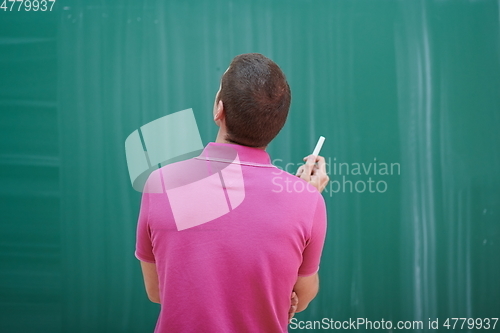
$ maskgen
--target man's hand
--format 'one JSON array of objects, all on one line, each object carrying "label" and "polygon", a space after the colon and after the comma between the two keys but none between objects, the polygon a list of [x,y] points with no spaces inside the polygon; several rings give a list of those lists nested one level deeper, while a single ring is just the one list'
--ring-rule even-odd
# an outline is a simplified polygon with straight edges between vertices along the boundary
[{"label": "man's hand", "polygon": [[299,167],[295,175],[305,180],[318,189],[319,192],[322,192],[328,183],[329,182],[329,178],[326,172],[326,165],[324,157],[320,156],[310,155],[304,158],[305,164]]},{"label": "man's hand", "polygon": [[290,323],[292,318],[293,318],[295,313],[297,309],[298,302],[298,298],[295,292],[293,291],[291,295],[291,304],[290,309],[288,315],[288,322]]}]

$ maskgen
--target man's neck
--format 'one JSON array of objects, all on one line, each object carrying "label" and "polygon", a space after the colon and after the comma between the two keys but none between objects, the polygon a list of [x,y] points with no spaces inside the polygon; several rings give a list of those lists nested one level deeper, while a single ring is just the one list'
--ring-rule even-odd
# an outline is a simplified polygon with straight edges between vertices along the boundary
[{"label": "man's neck", "polygon": [[[244,145],[243,145],[233,142],[231,142],[225,139],[225,134],[221,133],[221,131],[219,131],[216,138],[215,142],[218,143],[235,144],[236,144],[247,147]],[[253,148],[262,149],[260,150],[264,150],[268,147],[264,146],[266,147],[251,147]]]}]

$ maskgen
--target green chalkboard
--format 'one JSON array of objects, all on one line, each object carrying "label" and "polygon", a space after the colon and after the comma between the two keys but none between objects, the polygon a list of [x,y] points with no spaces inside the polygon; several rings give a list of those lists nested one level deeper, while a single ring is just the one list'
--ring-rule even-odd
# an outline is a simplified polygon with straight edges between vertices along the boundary
[{"label": "green chalkboard", "polygon": [[440,332],[447,318],[500,318],[500,25],[498,1],[297,0],[289,1],[55,1],[52,11],[0,8],[0,332],[152,332],[160,308],[147,300],[138,261],[134,256],[135,232],[140,196],[131,186],[123,144],[128,135],[144,124],[177,111],[192,108],[204,144],[214,140],[217,131],[211,112],[220,77],[236,54],[259,52],[277,61],[287,76],[293,93],[288,123],[267,150],[276,165],[294,171],[301,158],[311,152],[320,134],[327,137],[322,152],[328,162],[331,182],[323,194],[328,208],[328,233],[320,271],[321,291],[306,311],[299,313],[291,332],[320,331],[294,328],[318,321],[342,321],[359,318],[374,321],[422,321],[423,331],[429,331],[429,321],[439,320]]}]

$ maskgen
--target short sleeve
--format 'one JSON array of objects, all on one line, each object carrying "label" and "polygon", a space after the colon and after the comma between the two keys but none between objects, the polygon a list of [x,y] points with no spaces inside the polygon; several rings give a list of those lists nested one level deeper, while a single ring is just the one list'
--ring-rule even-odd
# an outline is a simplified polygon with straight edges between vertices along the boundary
[{"label": "short sleeve", "polygon": [[324,244],[326,235],[327,223],[326,205],[324,199],[320,194],[318,198],[312,224],[310,237],[303,252],[303,260],[298,272],[298,276],[309,276],[316,273],[319,269],[319,265]]},{"label": "short sleeve", "polygon": [[142,261],[151,263],[155,263],[155,259],[154,257],[150,230],[148,221],[149,211],[149,204],[150,194],[144,191],[142,195],[140,210],[137,227],[136,240],[136,249],[135,254],[136,258]]}]

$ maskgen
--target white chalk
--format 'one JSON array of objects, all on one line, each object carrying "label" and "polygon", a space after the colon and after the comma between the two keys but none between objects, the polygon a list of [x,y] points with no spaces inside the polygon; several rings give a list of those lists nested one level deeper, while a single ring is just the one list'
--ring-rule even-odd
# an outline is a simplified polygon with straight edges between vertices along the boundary
[{"label": "white chalk", "polygon": [[321,136],[320,137],[312,154],[313,155],[318,156],[322,147],[323,144],[325,140],[325,137]]}]

